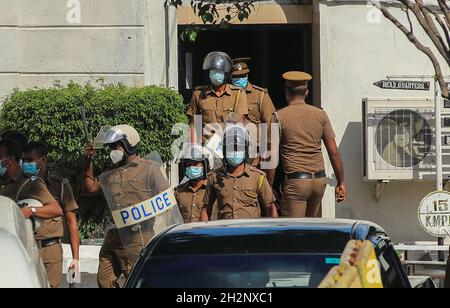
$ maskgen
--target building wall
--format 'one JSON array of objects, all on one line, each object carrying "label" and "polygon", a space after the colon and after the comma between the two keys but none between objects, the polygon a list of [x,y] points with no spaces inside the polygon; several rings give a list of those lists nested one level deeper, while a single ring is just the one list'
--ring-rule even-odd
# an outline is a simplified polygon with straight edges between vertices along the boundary
[{"label": "building wall", "polygon": [[[0,98],[8,94],[14,87],[23,88],[52,86],[56,79],[64,83],[70,80],[93,83],[100,78],[104,78],[106,82],[121,82],[128,85],[163,84],[175,85],[166,76],[165,54],[166,40],[173,42],[172,38],[177,36],[175,27],[170,27],[171,33],[166,32],[164,8],[161,2],[147,0],[3,0],[0,3],[0,88]],[[173,11],[167,17],[174,19]],[[78,6],[80,14],[76,14]],[[176,51],[173,55],[176,60]]]},{"label": "building wall", "polygon": [[[375,182],[363,182],[362,132],[363,134],[361,99],[365,97],[433,97],[433,92],[382,90],[372,85],[375,81],[384,79],[388,75],[433,75],[433,68],[428,58],[417,50],[396,27],[364,2],[336,1],[321,1],[315,3],[320,13],[321,104],[330,116],[336,132],[339,145],[345,163],[347,184],[349,191],[349,200],[342,206],[335,204],[333,188],[328,189],[324,204],[326,216],[371,220],[386,228],[395,241],[431,240],[420,227],[417,216],[418,207],[422,198],[435,189],[435,182],[394,182],[389,184],[379,203],[375,199]],[[415,32],[421,40],[430,45],[421,29],[415,24]],[[390,10],[405,23],[404,14],[397,7]],[[330,163],[327,168],[331,170]]]}]

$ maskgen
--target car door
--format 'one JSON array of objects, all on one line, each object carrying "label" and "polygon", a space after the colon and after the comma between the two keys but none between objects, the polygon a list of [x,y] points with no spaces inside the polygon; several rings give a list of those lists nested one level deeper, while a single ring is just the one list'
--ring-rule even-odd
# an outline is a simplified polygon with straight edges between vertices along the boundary
[{"label": "car door", "polygon": [[372,235],[369,239],[374,245],[377,256],[380,266],[381,273],[383,284],[385,288],[411,288],[411,285],[407,276],[402,267],[401,262],[393,245],[389,237],[384,234],[377,233],[379,234]]}]

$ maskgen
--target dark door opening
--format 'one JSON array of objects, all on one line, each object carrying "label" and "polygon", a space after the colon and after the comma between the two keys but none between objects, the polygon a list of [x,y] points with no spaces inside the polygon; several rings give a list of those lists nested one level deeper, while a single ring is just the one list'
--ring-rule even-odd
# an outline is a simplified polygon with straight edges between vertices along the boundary
[{"label": "dark door opening", "polygon": [[[219,29],[213,28],[200,32],[195,43],[179,41],[179,91],[188,103],[195,87],[209,82],[202,68],[203,59],[211,51],[223,51],[229,54],[232,58],[245,57],[252,57],[250,81],[254,84],[268,89],[276,108],[283,108],[286,104],[284,94],[284,83],[281,76],[284,72],[292,70],[299,70],[312,73],[312,25],[236,25],[226,29]],[[308,101],[313,101],[312,91]],[[180,31],[184,30],[184,26],[180,26]]]},{"label": "dark door opening", "polygon": [[[312,26],[307,24],[291,25],[238,25],[232,26],[228,29],[217,29],[213,28],[200,32],[195,43],[179,41],[179,90],[188,104],[196,86],[208,84],[208,77],[202,69],[203,60],[208,53],[214,51],[223,51],[229,54],[231,58],[248,57],[252,58],[251,66],[250,81],[254,84],[268,89],[274,104],[277,109],[283,108],[286,104],[282,74],[288,71],[297,70],[312,73]],[[278,190],[284,179],[282,168],[278,168],[276,181],[274,186]],[[307,103],[313,103],[313,86],[310,82],[310,95]],[[184,26],[180,26],[178,30],[183,31]]]}]

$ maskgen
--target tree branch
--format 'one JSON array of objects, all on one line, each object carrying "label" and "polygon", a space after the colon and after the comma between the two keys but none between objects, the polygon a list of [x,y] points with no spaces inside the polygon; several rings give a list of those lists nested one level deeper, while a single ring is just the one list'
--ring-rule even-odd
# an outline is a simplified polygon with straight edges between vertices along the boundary
[{"label": "tree branch", "polygon": [[[450,36],[449,27],[447,23],[442,20],[440,15],[435,11],[429,8],[426,8],[429,13],[433,15],[434,15],[436,21],[440,26],[445,36],[447,44],[446,44],[448,48],[450,45]],[[445,20],[445,15],[444,18]]]},{"label": "tree branch", "polygon": [[444,14],[446,22],[448,28],[450,28],[450,10],[446,3],[446,0],[438,0],[438,3],[441,9]]},{"label": "tree branch", "polygon": [[439,83],[441,90],[442,96],[449,99],[449,92],[445,81],[443,75],[441,67],[438,60],[430,48],[425,46],[418,40],[414,34],[410,31],[395,17],[390,13],[388,9],[383,6],[376,0],[370,0],[372,4],[380,10],[384,16],[394,24],[397,28],[403,32],[410,42],[414,44],[416,48],[426,55],[432,63],[435,71],[436,77]]},{"label": "tree branch", "polygon": [[[428,23],[423,13],[418,4],[414,4],[408,0],[398,0],[406,6],[413,12],[417,19],[419,23],[422,27],[426,33],[448,65],[450,65],[450,60],[447,49],[441,44],[441,40],[436,35],[432,29],[432,27]],[[420,0],[415,0],[418,1]]]},{"label": "tree branch", "polygon": [[447,62],[450,64],[449,50],[447,46],[447,44],[442,37],[440,32],[438,30],[434,21],[425,5],[423,4],[422,0],[416,0],[416,3],[418,7],[422,13],[430,29],[434,35],[439,41],[446,55],[449,60]]}]

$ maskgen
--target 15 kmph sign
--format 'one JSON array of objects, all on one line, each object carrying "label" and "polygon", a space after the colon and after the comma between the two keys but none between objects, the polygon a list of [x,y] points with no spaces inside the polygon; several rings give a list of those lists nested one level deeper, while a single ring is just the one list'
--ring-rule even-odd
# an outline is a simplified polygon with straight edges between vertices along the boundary
[{"label": "15 kmph sign", "polygon": [[450,236],[450,193],[443,191],[437,191],[426,196],[422,201],[419,208],[418,215],[419,220],[421,225],[427,233],[435,237],[445,237]]}]

